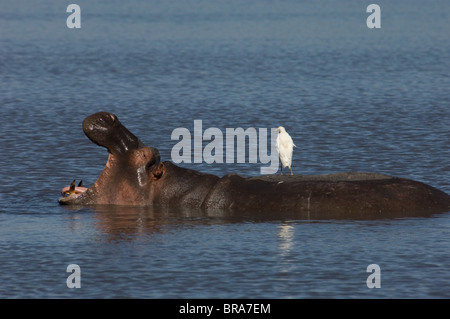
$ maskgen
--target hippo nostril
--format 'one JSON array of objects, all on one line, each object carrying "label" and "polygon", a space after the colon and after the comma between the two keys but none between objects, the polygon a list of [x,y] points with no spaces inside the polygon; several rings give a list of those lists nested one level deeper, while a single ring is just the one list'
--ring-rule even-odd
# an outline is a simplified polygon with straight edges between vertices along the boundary
[{"label": "hippo nostril", "polygon": [[103,128],[107,123],[108,122],[105,118],[101,117],[99,119],[99,123]]}]

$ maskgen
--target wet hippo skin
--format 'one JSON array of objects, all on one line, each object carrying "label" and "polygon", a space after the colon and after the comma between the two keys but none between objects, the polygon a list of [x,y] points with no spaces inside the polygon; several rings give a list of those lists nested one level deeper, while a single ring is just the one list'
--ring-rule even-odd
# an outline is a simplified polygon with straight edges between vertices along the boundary
[{"label": "wet hippo skin", "polygon": [[159,151],[155,148],[146,146],[122,124],[114,114],[102,112],[88,116],[83,122],[83,130],[89,139],[96,144],[107,148],[109,155],[105,168],[95,183],[90,188],[76,187],[69,192],[67,186],[63,190],[63,195],[58,202],[64,205],[121,205],[182,207],[212,209],[219,209],[279,212],[290,211],[295,212],[336,213],[342,215],[354,213],[384,215],[394,212],[413,214],[420,212],[445,212],[450,210],[450,195],[421,182],[374,173],[345,173],[308,176],[270,175],[246,178],[235,174],[231,174],[220,177],[180,167],[168,161],[161,162]]}]

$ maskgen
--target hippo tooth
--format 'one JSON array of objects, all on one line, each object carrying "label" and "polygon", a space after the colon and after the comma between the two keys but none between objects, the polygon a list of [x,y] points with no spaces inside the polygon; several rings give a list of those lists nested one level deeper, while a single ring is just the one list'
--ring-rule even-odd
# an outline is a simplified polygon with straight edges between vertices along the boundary
[{"label": "hippo tooth", "polygon": [[73,194],[71,193],[75,192],[75,179],[74,179],[70,186],[69,194]]}]

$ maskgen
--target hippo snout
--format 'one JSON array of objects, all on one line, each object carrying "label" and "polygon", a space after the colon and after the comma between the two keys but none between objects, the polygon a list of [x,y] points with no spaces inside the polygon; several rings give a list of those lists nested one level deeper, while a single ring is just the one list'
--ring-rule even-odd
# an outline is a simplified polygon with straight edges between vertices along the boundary
[{"label": "hippo snout", "polygon": [[106,112],[99,112],[85,118],[83,122],[83,130],[86,135],[91,141],[100,146],[106,147],[111,154],[124,154],[130,150],[134,150],[145,146],[141,141],[124,126],[121,124],[116,115]]}]

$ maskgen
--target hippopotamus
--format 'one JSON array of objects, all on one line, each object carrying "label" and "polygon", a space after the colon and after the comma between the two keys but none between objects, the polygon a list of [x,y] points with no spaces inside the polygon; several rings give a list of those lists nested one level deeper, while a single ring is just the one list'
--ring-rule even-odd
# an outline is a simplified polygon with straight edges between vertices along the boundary
[{"label": "hippopotamus", "polygon": [[109,154],[105,168],[94,184],[89,189],[81,186],[63,187],[63,197],[59,198],[59,203],[63,205],[123,205],[173,207],[185,207],[207,209],[214,209],[268,211],[274,214],[285,211],[326,213],[336,212],[342,215],[357,212],[364,214],[386,214],[390,212],[410,213],[419,212],[445,212],[450,210],[450,196],[444,192],[426,184],[408,179],[374,173],[362,173],[356,172],[321,175],[272,175],[245,177],[235,174],[229,174],[221,177],[178,166],[169,161],[161,161],[160,154],[157,148],[147,146],[121,123],[116,115],[100,111],[85,118],[82,125],[84,132],[92,142],[107,149]]}]

